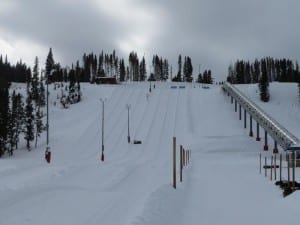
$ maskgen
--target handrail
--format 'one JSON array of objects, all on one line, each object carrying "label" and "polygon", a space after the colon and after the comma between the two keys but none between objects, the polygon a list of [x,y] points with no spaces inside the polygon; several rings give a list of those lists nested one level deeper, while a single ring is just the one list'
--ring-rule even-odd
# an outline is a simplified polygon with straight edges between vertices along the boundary
[{"label": "handrail", "polygon": [[299,139],[292,134],[285,128],[281,125],[273,118],[247,97],[244,94],[231,84],[227,82],[225,82],[223,86],[223,89],[229,93],[251,116],[260,124],[260,126],[264,128],[268,133],[283,149],[287,149],[289,146],[300,143]]}]

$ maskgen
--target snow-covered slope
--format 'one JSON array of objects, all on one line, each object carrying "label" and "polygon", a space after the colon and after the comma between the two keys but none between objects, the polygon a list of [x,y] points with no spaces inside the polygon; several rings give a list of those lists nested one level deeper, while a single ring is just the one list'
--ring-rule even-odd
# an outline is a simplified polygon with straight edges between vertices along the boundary
[{"label": "snow-covered slope", "polygon": [[269,84],[270,102],[266,103],[259,101],[259,89],[257,84],[247,85],[237,85],[237,87],[245,93],[249,98],[253,100],[263,109],[276,120],[281,124],[285,126],[289,131],[297,137],[300,137],[299,123],[296,121],[300,121],[300,106],[299,91],[297,83],[283,83],[273,82]]},{"label": "snow-covered slope", "polygon": [[[147,98],[149,83],[128,83],[116,86],[105,85],[101,86],[86,84],[82,85],[83,101],[64,110],[59,104],[53,105],[59,90],[50,94],[50,143],[52,154],[51,164],[47,164],[44,159],[45,143],[45,133],[40,140],[38,148],[27,153],[23,142],[20,150],[16,151],[13,158],[0,158],[0,225],[92,225],[96,224],[113,225],[161,225],[174,224],[181,225],[205,224],[209,225],[226,224],[278,224],[297,222],[299,196],[297,192],[284,199],[278,187],[258,173],[258,154],[262,148],[262,144],[248,137],[248,131],[244,129],[227,97],[221,90],[220,86],[213,86],[209,89],[203,89],[197,85],[186,84],[184,89],[170,87],[178,84],[171,83],[158,83]],[[288,125],[299,123],[299,108],[296,97],[283,100],[284,96],[292,95],[292,89],[277,84],[271,92],[271,102],[262,106],[281,123],[288,126],[294,134],[299,136],[299,129]],[[184,169],[184,183],[178,183],[176,191],[172,187],[172,136],[177,136],[177,150],[180,144],[192,151],[191,163]],[[101,118],[102,106],[99,98],[106,98],[105,107],[104,162],[100,161],[101,147]],[[126,104],[130,104],[130,132],[132,140],[142,140],[142,145],[127,144],[127,113]],[[257,101],[256,86],[239,87]],[[284,120],[281,112],[290,114]],[[279,105],[286,105],[283,110]]]}]

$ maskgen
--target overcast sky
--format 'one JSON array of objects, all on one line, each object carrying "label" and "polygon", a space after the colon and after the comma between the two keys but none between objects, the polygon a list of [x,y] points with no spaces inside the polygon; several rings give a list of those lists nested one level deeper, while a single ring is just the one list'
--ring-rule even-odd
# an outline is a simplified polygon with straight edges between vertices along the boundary
[{"label": "overcast sky", "polygon": [[0,0],[0,54],[7,54],[10,61],[14,63],[20,58],[29,65],[33,64],[35,56],[39,57],[41,66],[43,66],[50,47],[53,48],[54,59],[64,65],[69,65],[82,57],[83,53],[100,53],[102,49],[107,53],[111,53],[115,49],[118,55],[128,58],[128,54],[132,50],[136,51],[141,58],[145,54],[149,66],[149,59],[155,54],[167,58],[173,66],[173,74],[177,72],[177,63],[178,55],[191,56],[195,75],[199,70],[212,69],[213,77],[218,80],[225,79],[227,72],[228,65],[239,59],[251,60],[265,56],[284,57],[299,61],[300,57],[300,12],[300,0],[247,0],[106,0]]}]

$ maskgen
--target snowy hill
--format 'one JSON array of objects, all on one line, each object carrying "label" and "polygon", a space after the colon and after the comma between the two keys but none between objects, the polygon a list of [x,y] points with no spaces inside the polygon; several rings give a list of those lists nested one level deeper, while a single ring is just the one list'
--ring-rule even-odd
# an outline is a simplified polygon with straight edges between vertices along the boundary
[{"label": "snowy hill", "polygon": [[[20,150],[16,151],[14,157],[0,159],[0,225],[117,225],[192,225],[197,224],[210,225],[225,224],[240,225],[267,224],[277,225],[295,223],[298,219],[299,192],[296,192],[286,198],[282,198],[282,191],[269,180],[259,173],[258,153],[262,150],[263,143],[249,137],[228,98],[222,91],[220,86],[212,86],[207,90],[198,85],[184,84],[185,88],[179,88],[179,84],[171,83],[158,83],[149,95],[149,83],[128,83],[115,86],[82,84],[83,100],[65,110],[58,103],[54,106],[59,90],[51,91],[50,102],[50,145],[52,153],[52,161],[48,165],[44,159],[46,133],[40,138],[38,148],[28,152],[22,142]],[[240,85],[239,88],[294,134],[299,137],[300,133],[297,127],[300,121],[297,91],[293,84],[279,84],[275,83],[270,86],[271,100],[268,104],[260,103],[256,91],[258,85]],[[172,188],[172,136],[177,137],[177,151],[180,144],[192,151],[191,163],[183,171],[183,183],[178,183],[176,190]],[[100,161],[101,147],[101,120],[102,106],[99,98],[106,98],[105,107],[104,149],[105,161]],[[142,140],[142,145],[127,144],[127,113],[126,104],[130,104],[130,128],[131,140]],[[297,179],[300,172],[296,171]]]}]

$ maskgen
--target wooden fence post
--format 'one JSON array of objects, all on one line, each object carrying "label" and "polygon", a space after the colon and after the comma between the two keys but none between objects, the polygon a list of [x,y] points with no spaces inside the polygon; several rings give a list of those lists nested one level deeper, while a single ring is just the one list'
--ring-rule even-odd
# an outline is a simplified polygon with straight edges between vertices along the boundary
[{"label": "wooden fence post", "polygon": [[262,164],[261,159],[261,152],[259,155],[259,171],[261,175],[261,168]]},{"label": "wooden fence post", "polygon": [[280,174],[280,181],[282,181],[282,154],[280,154],[280,164],[279,168],[280,166],[280,172],[279,170]]},{"label": "wooden fence post", "polygon": [[176,137],[173,137],[173,186],[175,190],[176,188]]},{"label": "wooden fence post", "polygon": [[185,153],[186,151],[183,147],[183,165],[185,168]]},{"label": "wooden fence post", "polygon": [[271,164],[270,167],[271,165],[270,177],[271,182],[273,178],[273,154],[271,157]]},{"label": "wooden fence post", "polygon": [[267,157],[265,157],[265,177],[267,177]]},{"label": "wooden fence post", "polygon": [[276,154],[274,154],[274,179],[276,182],[277,178],[277,168],[276,165],[277,167],[276,158]]},{"label": "wooden fence post", "polygon": [[187,164],[186,162],[187,166],[189,163],[189,155],[188,154],[189,150],[187,150],[186,157],[187,155],[186,160]]},{"label": "wooden fence post", "polygon": [[188,164],[188,151],[190,150],[186,150],[186,158],[185,156],[186,160],[186,167]]}]

